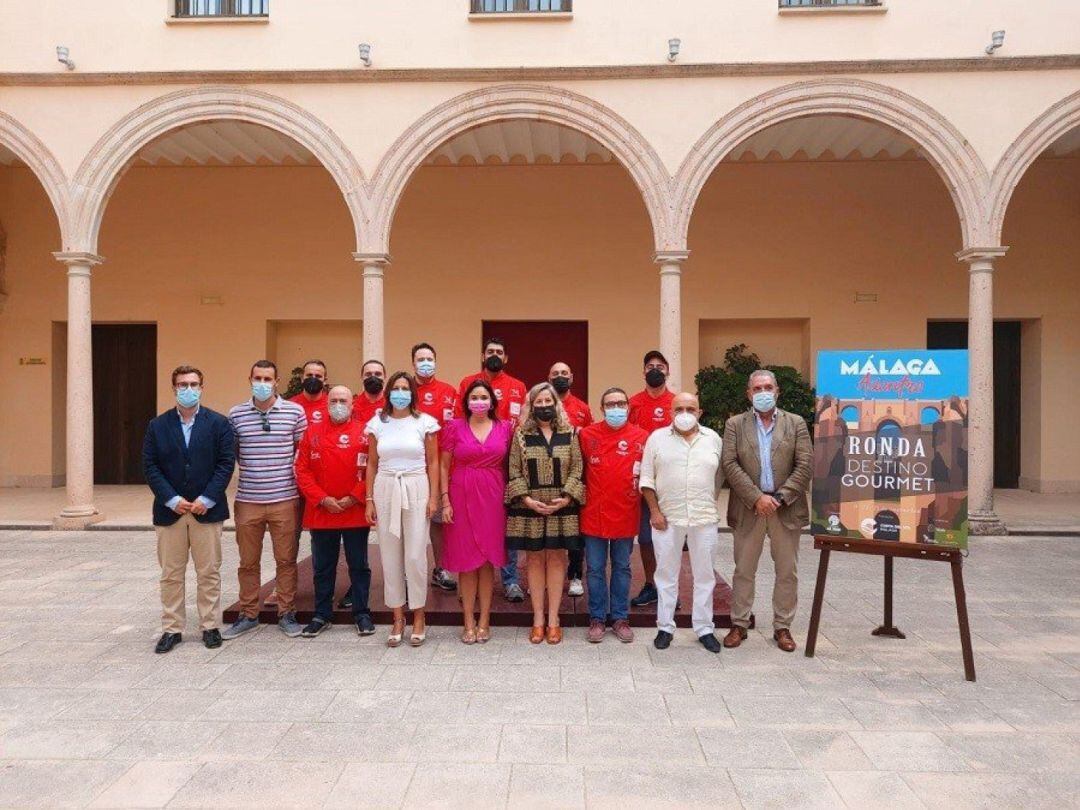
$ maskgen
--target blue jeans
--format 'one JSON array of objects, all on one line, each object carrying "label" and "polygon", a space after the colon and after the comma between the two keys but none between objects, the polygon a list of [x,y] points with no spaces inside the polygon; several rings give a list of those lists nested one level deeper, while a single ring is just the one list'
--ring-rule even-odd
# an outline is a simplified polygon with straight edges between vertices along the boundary
[{"label": "blue jeans", "polygon": [[500,569],[501,582],[504,589],[511,585],[519,585],[518,563],[519,551],[508,551],[508,562]]},{"label": "blue jeans", "polygon": [[333,617],[333,599],[340,548],[343,544],[349,572],[354,619],[370,612],[368,606],[371,572],[368,562],[368,551],[369,527],[341,529],[310,529],[314,585],[315,615],[329,622]]},{"label": "blue jeans", "polygon": [[[630,560],[633,547],[633,538],[608,539],[584,536],[587,567],[588,597],[590,620],[605,621],[608,617],[613,621],[628,619],[631,576]],[[611,561],[610,581],[606,573],[609,554]]]}]

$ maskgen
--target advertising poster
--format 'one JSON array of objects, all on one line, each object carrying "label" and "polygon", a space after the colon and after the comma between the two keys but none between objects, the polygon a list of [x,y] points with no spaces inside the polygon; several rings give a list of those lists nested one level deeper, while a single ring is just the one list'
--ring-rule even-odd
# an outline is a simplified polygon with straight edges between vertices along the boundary
[{"label": "advertising poster", "polygon": [[812,533],[820,535],[871,541],[911,543],[966,548],[968,531],[967,488],[968,355],[964,350],[885,350],[881,351],[823,351],[818,353],[812,512]]}]

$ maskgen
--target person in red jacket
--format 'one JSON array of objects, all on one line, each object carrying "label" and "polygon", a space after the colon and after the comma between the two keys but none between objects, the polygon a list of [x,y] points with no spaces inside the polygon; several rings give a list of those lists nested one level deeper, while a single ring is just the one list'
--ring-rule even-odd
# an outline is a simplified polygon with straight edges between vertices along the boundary
[{"label": "person in red jacket", "polygon": [[[429,343],[421,342],[412,347],[411,353],[417,388],[417,409],[433,417],[442,429],[453,419],[458,398],[456,389],[451,385],[436,378],[436,351]],[[443,535],[441,508],[433,516],[430,528],[430,537],[435,565],[432,572],[432,585],[447,591],[454,591],[457,586],[456,580],[442,565]]]},{"label": "person in red jacket", "polygon": [[[672,405],[675,393],[669,390],[666,383],[669,372],[669,365],[663,354],[657,350],[650,350],[643,358],[643,372],[646,388],[629,398],[629,421],[649,433],[672,424]],[[641,517],[638,529],[638,543],[645,580],[640,592],[631,602],[632,606],[638,607],[657,603],[658,595],[654,582],[656,561],[652,540],[652,530],[647,507],[642,500]]]},{"label": "person in red jacket", "polygon": [[322,424],[328,417],[327,403],[328,399],[326,386],[327,376],[327,369],[324,361],[313,359],[305,362],[302,368],[302,391],[289,399],[304,408],[309,427]]},{"label": "person in red jacket", "polygon": [[[593,423],[593,416],[587,403],[570,392],[574,377],[570,366],[563,362],[555,362],[549,370],[548,380],[555,390],[563,406],[572,427],[581,429]],[[568,585],[567,592],[571,597],[581,597],[584,592],[582,581],[584,557],[584,550],[568,550],[568,565],[566,577]]]},{"label": "person in red jacket", "polygon": [[461,402],[465,391],[475,379],[483,379],[489,383],[494,391],[497,399],[497,414],[500,419],[513,421],[515,425],[519,421],[527,390],[524,383],[508,374],[505,369],[509,362],[509,356],[504,343],[500,338],[491,337],[485,341],[481,358],[482,370],[466,377],[459,384],[455,407],[455,417],[461,417],[466,415],[462,409]]},{"label": "person in red jacket", "polygon": [[368,606],[371,572],[368,562],[368,538],[370,527],[365,514],[365,477],[367,464],[368,440],[362,423],[352,415],[354,395],[346,386],[334,386],[328,394],[328,420],[306,431],[300,443],[295,463],[296,481],[306,503],[303,524],[311,533],[315,606],[315,616],[302,632],[304,637],[314,637],[329,627],[332,621],[332,605],[340,547],[344,546],[350,577],[352,610],[357,632],[361,635],[372,635],[375,628]]},{"label": "person in red jacket", "polygon": [[[527,392],[525,384],[509,375],[504,370],[509,361],[504,341],[496,337],[489,337],[484,341],[481,361],[483,370],[460,381],[455,412],[456,417],[466,416],[462,406],[466,391],[474,380],[483,379],[493,388],[497,401],[496,413],[499,419],[518,425]],[[525,596],[519,582],[517,553],[510,553],[506,564],[499,570],[505,599],[510,602],[524,602]]]},{"label": "person in red jacket", "polygon": [[[633,539],[640,522],[641,503],[638,482],[644,446],[649,434],[639,426],[629,423],[629,402],[626,392],[619,388],[610,388],[601,396],[601,410],[605,419],[579,431],[579,441],[584,462],[587,499],[581,511],[581,531],[585,541],[590,622],[587,640],[596,644],[603,640],[606,620],[611,619],[613,632],[621,642],[630,643],[634,637],[628,621]],[[607,575],[608,557],[611,561],[611,575]]]},{"label": "person in red jacket", "polygon": [[387,375],[385,366],[380,360],[368,360],[361,366],[361,381],[364,390],[354,397],[353,408],[353,418],[365,425],[373,418],[379,414],[384,404],[384,388]]}]

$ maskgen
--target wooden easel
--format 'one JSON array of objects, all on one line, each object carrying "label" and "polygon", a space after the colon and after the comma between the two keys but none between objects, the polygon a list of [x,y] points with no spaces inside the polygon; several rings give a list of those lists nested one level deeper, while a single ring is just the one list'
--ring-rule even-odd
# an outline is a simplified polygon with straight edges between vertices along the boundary
[{"label": "wooden easel", "polygon": [[963,558],[959,549],[909,543],[874,541],[865,541],[827,536],[815,535],[814,547],[821,551],[805,653],[808,658],[814,656],[830,555],[834,551],[884,556],[884,623],[873,631],[872,635],[905,639],[905,635],[893,625],[893,561],[895,557],[943,561],[950,563],[956,604],[965,676],[968,681],[976,680],[962,568]]}]

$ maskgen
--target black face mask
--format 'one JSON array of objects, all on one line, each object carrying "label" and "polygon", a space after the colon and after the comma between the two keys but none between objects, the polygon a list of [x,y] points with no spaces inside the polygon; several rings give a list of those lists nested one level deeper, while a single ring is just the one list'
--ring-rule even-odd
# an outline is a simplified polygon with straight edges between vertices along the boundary
[{"label": "black face mask", "polygon": [[566,377],[560,376],[553,379],[551,383],[556,392],[560,394],[564,394],[570,390],[571,384],[571,380]]},{"label": "black face mask", "polygon": [[363,385],[365,390],[368,394],[373,396],[379,394],[383,390],[384,382],[381,378],[370,376],[363,379]]},{"label": "black face mask", "polygon": [[556,410],[554,406],[541,406],[533,408],[533,414],[536,420],[540,422],[548,423],[553,421],[556,414]]},{"label": "black face mask", "polygon": [[496,355],[489,355],[484,362],[484,367],[491,373],[496,374],[503,370],[504,364],[503,359]]},{"label": "black face mask", "polygon": [[665,383],[667,375],[661,370],[657,368],[652,368],[647,371],[645,375],[645,380],[647,385],[652,388],[659,388]]},{"label": "black face mask", "polygon": [[311,395],[318,395],[323,389],[323,381],[315,377],[308,377],[303,380],[302,387],[305,392]]}]

